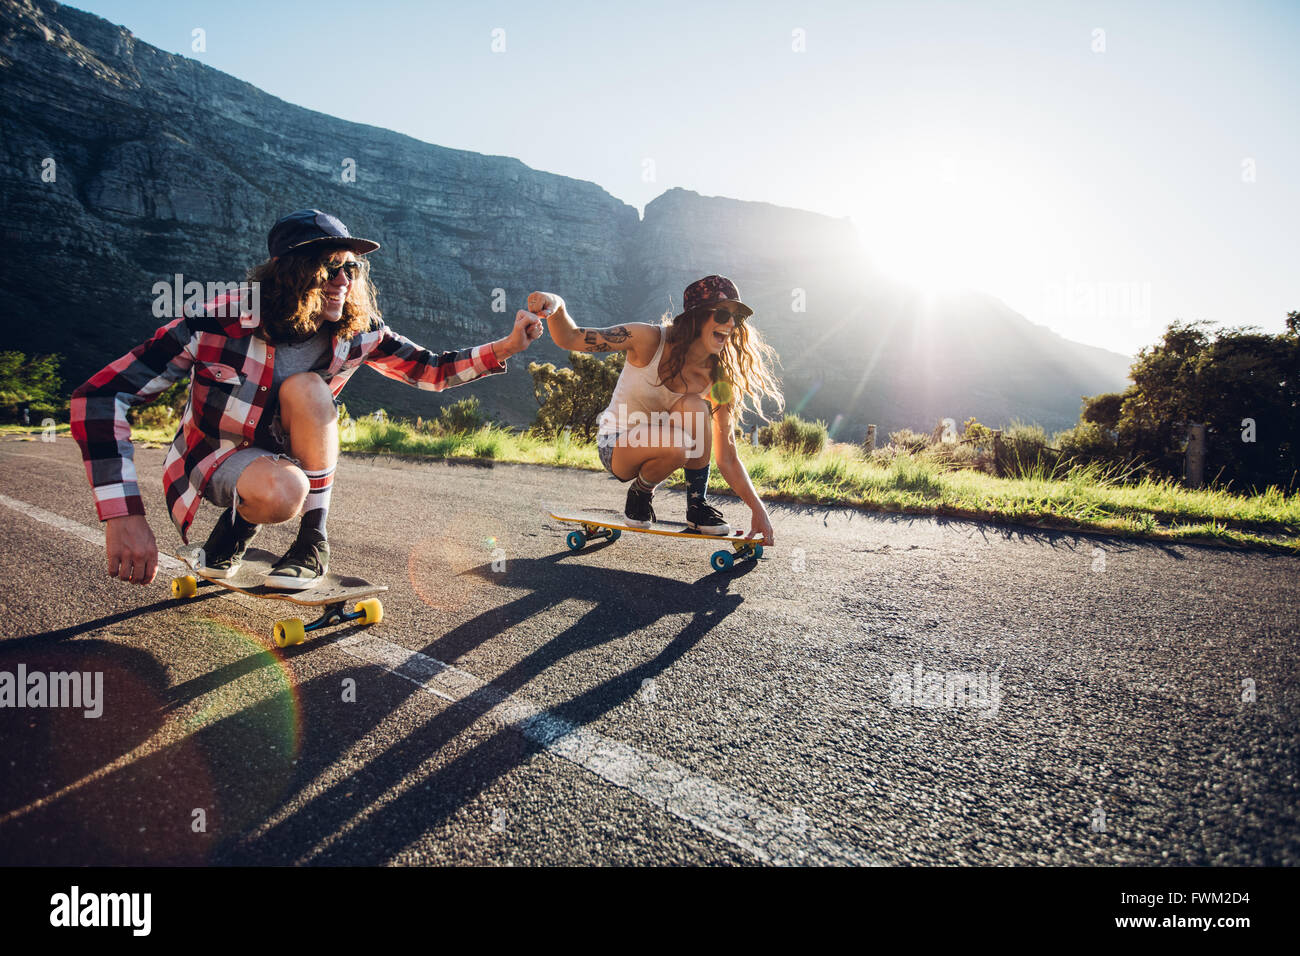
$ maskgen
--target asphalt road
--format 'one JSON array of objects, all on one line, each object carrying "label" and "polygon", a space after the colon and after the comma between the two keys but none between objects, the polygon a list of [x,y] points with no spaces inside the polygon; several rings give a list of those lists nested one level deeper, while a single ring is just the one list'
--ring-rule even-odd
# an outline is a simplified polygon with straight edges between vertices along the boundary
[{"label": "asphalt road", "polygon": [[[1292,557],[775,504],[776,548],[722,574],[708,567],[711,544],[635,534],[570,555],[547,507],[622,509],[622,485],[597,474],[529,466],[428,463],[349,457],[340,464],[330,521],[334,568],[389,585],[382,624],[332,630],[284,652],[272,648],[271,626],[293,606],[207,591],[189,603],[171,600],[166,569],[145,589],[108,580],[85,474],[73,442],[0,441],[0,680],[5,671],[103,673],[102,716],[68,708],[0,707],[0,864],[424,864],[1294,864],[1300,861],[1298,656],[1300,560]],[[180,544],[161,499],[161,449],[137,452],[153,530],[165,551]],[[661,516],[681,518],[683,497],[667,492],[656,501]],[[257,543],[271,550],[288,545],[288,528],[266,528]],[[205,505],[195,532],[201,542],[217,513]],[[745,509],[723,498],[727,517],[743,521]]]}]

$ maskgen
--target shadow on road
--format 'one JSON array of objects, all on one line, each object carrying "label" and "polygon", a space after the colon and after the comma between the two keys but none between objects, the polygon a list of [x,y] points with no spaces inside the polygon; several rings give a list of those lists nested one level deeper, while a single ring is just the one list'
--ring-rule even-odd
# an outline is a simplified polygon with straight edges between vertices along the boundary
[{"label": "shadow on road", "polygon": [[[2,646],[6,652],[11,650],[40,648],[104,628],[141,616],[161,611],[178,604],[177,599],[167,599],[55,630],[40,632],[4,639]],[[188,604],[195,605],[218,595],[209,592],[187,600]]]},{"label": "shadow on road", "polygon": [[[515,559],[506,573],[495,573],[488,564],[463,573],[525,593],[513,600],[485,611],[427,644],[422,653],[449,663],[516,626],[550,614],[560,603],[576,599],[594,602],[587,612],[485,685],[416,728],[352,775],[314,795],[301,810],[251,840],[240,839],[216,854],[218,862],[236,864],[287,862],[308,857],[312,863],[363,865],[383,863],[431,829],[443,824],[478,793],[543,749],[514,726],[504,727],[415,784],[408,779],[506,695],[520,694],[535,677],[577,653],[646,630],[667,616],[690,614],[690,620],[654,655],[625,670],[611,672],[572,699],[548,706],[548,712],[581,727],[636,696],[644,681],[660,674],[683,656],[741,604],[741,596],[728,593],[730,574],[711,575],[694,584],[651,575],[564,562],[565,554],[538,559]],[[301,690],[305,722],[313,729],[300,756],[296,782],[300,788],[335,764],[346,747],[375,728],[373,724],[338,726],[338,676],[308,682]],[[405,781],[409,788],[352,828],[344,838],[315,853],[323,838],[344,827]],[[375,724],[420,691],[412,684],[395,698],[390,678],[381,709],[372,712]]]}]

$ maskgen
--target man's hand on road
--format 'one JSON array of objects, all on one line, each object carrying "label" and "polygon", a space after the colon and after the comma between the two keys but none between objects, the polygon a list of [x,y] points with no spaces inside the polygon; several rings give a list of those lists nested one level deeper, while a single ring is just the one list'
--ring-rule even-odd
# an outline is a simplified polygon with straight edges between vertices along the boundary
[{"label": "man's hand on road", "polygon": [[107,567],[109,576],[141,585],[152,583],[155,577],[158,560],[158,551],[154,535],[143,515],[130,515],[106,520],[106,539]]}]

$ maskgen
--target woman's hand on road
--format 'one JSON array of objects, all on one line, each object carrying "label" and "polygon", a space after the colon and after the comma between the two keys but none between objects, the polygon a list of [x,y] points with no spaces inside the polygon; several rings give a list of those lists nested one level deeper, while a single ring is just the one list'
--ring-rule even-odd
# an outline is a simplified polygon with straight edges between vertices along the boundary
[{"label": "woman's hand on road", "polygon": [[751,508],[750,537],[762,536],[764,544],[768,546],[774,545],[774,534],[770,519],[765,509],[761,506],[757,508]]}]

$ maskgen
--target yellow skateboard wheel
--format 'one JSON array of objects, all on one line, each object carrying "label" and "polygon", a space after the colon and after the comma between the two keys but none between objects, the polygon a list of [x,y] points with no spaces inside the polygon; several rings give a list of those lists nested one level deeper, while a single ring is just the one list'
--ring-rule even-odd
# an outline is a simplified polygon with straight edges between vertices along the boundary
[{"label": "yellow skateboard wheel", "polygon": [[195,577],[191,575],[186,575],[173,578],[171,582],[171,591],[173,598],[181,599],[193,597],[197,594],[197,581]]},{"label": "yellow skateboard wheel", "polygon": [[276,647],[282,648],[301,643],[305,640],[305,627],[302,619],[294,618],[279,621],[274,625],[273,636]]},{"label": "yellow skateboard wheel", "polygon": [[360,613],[364,613],[365,617],[361,622],[364,625],[376,624],[382,621],[383,615],[383,609],[381,601],[376,598],[370,598],[357,603],[354,608],[354,612]]}]

